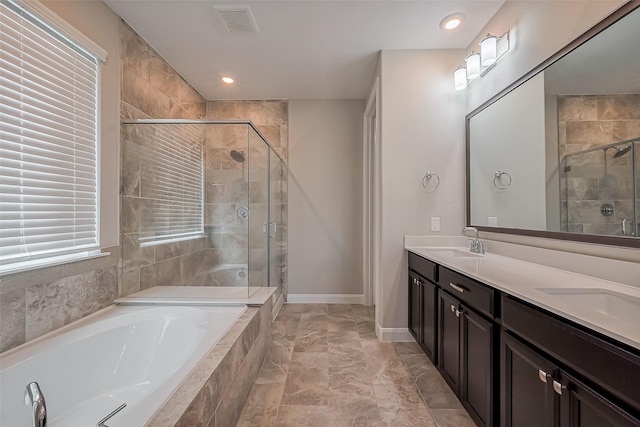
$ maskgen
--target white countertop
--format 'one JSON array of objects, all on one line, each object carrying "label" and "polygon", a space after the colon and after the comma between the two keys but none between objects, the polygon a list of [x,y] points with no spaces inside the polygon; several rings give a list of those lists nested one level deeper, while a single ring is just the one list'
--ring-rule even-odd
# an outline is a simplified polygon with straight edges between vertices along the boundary
[{"label": "white countertop", "polygon": [[[444,238],[428,239],[405,236],[405,249],[495,288],[516,297],[636,348],[640,350],[640,288],[520,260],[490,253],[477,256],[466,256],[470,248],[457,246],[461,240],[454,238]],[[629,309],[624,311],[622,318],[604,309],[591,308],[581,298],[585,293],[589,297],[604,297],[603,301],[610,297],[626,304]]]}]

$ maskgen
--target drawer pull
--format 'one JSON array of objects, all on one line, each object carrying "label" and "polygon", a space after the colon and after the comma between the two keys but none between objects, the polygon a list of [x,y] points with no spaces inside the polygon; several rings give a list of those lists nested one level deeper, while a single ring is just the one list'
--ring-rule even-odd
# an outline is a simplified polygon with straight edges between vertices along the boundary
[{"label": "drawer pull", "polygon": [[466,290],[463,287],[456,285],[450,282],[449,285],[455,290],[461,293],[462,293]]},{"label": "drawer pull", "polygon": [[538,372],[539,378],[543,383],[547,383],[547,379],[549,376],[547,373],[542,370],[539,370]]},{"label": "drawer pull", "polygon": [[566,389],[566,386],[563,385],[557,381],[554,380],[553,383],[553,388],[555,392],[559,395],[562,395],[564,390]]}]

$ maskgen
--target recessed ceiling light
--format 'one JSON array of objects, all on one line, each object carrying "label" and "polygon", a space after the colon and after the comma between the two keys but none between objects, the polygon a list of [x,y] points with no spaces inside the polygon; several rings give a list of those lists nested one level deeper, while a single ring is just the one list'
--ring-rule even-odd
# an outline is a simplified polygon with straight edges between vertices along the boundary
[{"label": "recessed ceiling light", "polygon": [[234,83],[234,79],[230,77],[226,76],[224,76],[223,78],[222,76],[222,81],[227,84],[230,84]]},{"label": "recessed ceiling light", "polygon": [[464,14],[458,13],[452,14],[447,16],[441,20],[440,25],[441,29],[446,30],[452,30],[460,26],[464,18]]}]

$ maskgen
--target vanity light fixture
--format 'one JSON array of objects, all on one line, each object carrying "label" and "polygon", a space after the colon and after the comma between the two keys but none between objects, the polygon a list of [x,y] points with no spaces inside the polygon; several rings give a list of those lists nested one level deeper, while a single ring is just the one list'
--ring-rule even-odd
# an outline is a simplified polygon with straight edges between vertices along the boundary
[{"label": "vanity light fixture", "polygon": [[466,70],[463,66],[458,66],[454,72],[454,75],[455,89],[459,91],[465,89],[467,86],[467,75]]},{"label": "vanity light fixture", "polygon": [[497,37],[488,34],[480,43],[480,47],[481,65],[485,67],[492,65],[496,62],[497,58]]},{"label": "vanity light fixture", "polygon": [[232,84],[234,83],[234,79],[228,76],[225,76],[221,79],[224,83],[228,84]]},{"label": "vanity light fixture", "polygon": [[[466,68],[459,66],[454,72],[454,84],[456,90],[463,90],[477,78],[486,74],[509,49],[509,29],[500,38],[489,34],[480,42],[480,53],[472,52],[465,58]],[[466,69],[466,75],[461,72]]]},{"label": "vanity light fixture", "polygon": [[466,63],[467,77],[468,80],[473,80],[479,77],[481,72],[481,58],[480,54],[476,52],[473,52],[467,56],[465,60]]}]

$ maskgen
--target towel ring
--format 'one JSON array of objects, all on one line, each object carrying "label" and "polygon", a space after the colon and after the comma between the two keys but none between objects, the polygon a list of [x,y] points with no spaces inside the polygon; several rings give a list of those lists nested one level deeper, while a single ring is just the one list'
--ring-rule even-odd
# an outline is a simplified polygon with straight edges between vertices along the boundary
[{"label": "towel ring", "polygon": [[[435,173],[428,171],[425,175],[422,180],[422,184],[423,188],[429,192],[431,192],[438,188],[440,184],[440,180],[439,176]],[[430,182],[432,178],[435,178],[435,185],[429,185],[429,181]]]},{"label": "towel ring", "polygon": [[[494,187],[498,189],[499,190],[505,190],[510,187],[512,182],[512,178],[510,174],[504,171],[496,171],[494,175],[493,182]],[[503,186],[499,185],[498,182],[501,182],[504,175],[506,175],[509,179],[507,184]]]}]

